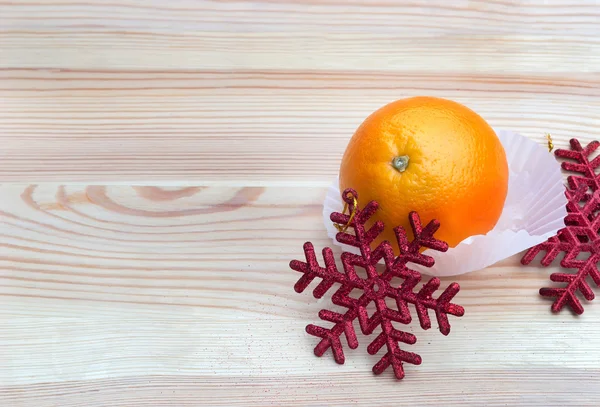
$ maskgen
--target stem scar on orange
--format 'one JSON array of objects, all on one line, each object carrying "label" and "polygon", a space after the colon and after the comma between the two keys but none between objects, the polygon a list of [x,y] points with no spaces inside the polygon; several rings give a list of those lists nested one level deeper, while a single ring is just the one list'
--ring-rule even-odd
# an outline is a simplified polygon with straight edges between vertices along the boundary
[{"label": "stem scar on orange", "polygon": [[409,232],[408,215],[410,211],[418,211],[423,224],[437,218],[442,224],[435,237],[447,242],[451,248],[470,236],[487,233],[495,226],[502,212],[508,189],[508,166],[505,151],[494,131],[482,117],[465,106],[453,101],[431,97],[414,97],[393,102],[372,113],[358,128],[348,144],[340,168],[340,190],[355,188],[361,202],[378,201],[380,209],[376,220],[381,220],[388,226],[380,239],[395,242],[393,227],[401,225]]}]

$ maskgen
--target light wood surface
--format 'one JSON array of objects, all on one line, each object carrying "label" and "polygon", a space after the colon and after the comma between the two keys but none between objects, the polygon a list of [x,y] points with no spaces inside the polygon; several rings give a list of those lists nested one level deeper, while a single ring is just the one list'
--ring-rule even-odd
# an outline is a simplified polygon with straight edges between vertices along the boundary
[{"label": "light wood surface", "polygon": [[600,303],[586,303],[584,315],[550,314],[550,302],[536,294],[556,268],[521,267],[516,256],[484,270],[455,278],[463,288],[455,300],[467,309],[464,318],[453,318],[450,337],[411,326],[419,341],[410,348],[424,357],[422,366],[406,366],[407,378],[397,383],[390,372],[376,378],[369,370],[376,360],[366,352],[366,338],[341,367],[328,354],[319,359],[311,353],[316,341],[303,331],[330,302],[292,291],[298,274],[288,268],[289,259],[302,258],[302,244],[309,239],[319,248],[330,244],[322,224],[321,205],[326,187],[335,176],[343,149],[355,128],[372,110],[396,98],[424,94],[448,97],[470,105],[496,127],[515,130],[542,143],[548,131],[559,148],[573,136],[587,142],[600,136],[600,4],[595,0],[392,1],[346,0],[246,1],[156,0],[22,0],[0,3],[0,203],[0,406],[352,406],[597,406],[600,393]]}]

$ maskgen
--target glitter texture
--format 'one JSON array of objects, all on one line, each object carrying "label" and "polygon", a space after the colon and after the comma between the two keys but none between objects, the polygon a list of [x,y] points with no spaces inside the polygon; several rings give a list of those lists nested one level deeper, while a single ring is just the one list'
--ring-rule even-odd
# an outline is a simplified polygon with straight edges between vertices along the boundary
[{"label": "glitter texture", "polygon": [[577,295],[578,291],[588,302],[596,298],[588,282],[588,276],[596,285],[600,286],[600,274],[597,267],[600,257],[600,217],[598,213],[600,206],[600,187],[599,176],[594,172],[600,165],[600,157],[590,160],[590,156],[600,145],[599,141],[594,141],[583,148],[577,139],[570,140],[571,150],[555,150],[555,156],[572,160],[576,162],[563,162],[561,166],[564,170],[581,174],[569,176],[565,194],[568,201],[566,208],[565,227],[544,242],[529,249],[521,260],[522,264],[530,264],[540,252],[545,253],[540,262],[542,266],[549,266],[561,253],[565,253],[560,263],[562,268],[575,269],[575,273],[553,273],[549,279],[554,282],[566,283],[566,287],[540,288],[541,296],[556,298],[551,308],[553,312],[560,312],[567,304],[576,314],[582,314],[584,309]]},{"label": "glitter texture", "polygon": [[[338,270],[332,249],[323,248],[324,268],[319,265],[313,246],[310,242],[304,244],[306,263],[294,259],[290,264],[290,268],[303,274],[294,287],[300,294],[317,278],[321,280],[312,292],[315,298],[322,298],[334,284],[341,284],[332,297],[333,304],[346,308],[345,312],[341,313],[323,309],[319,313],[320,319],[335,324],[330,328],[313,325],[306,326],[307,333],[322,339],[313,350],[317,356],[321,356],[330,348],[337,363],[344,364],[345,358],[341,337],[343,333],[349,348],[354,349],[359,346],[353,322],[357,319],[363,335],[371,335],[378,327],[382,330],[367,348],[368,354],[375,355],[385,346],[386,352],[373,367],[373,373],[380,374],[391,366],[396,377],[401,380],[404,376],[403,362],[419,365],[422,358],[417,354],[400,349],[399,343],[413,345],[417,339],[413,334],[396,329],[391,323],[409,324],[412,320],[409,304],[414,306],[422,329],[432,328],[428,310],[434,311],[441,334],[448,335],[450,331],[449,315],[461,316],[465,313],[462,307],[450,302],[460,289],[457,283],[450,284],[437,299],[432,296],[440,287],[440,279],[432,278],[415,293],[415,288],[421,280],[421,274],[408,268],[408,262],[430,267],[435,263],[432,258],[421,253],[423,247],[441,251],[448,250],[448,244],[432,237],[439,227],[439,222],[433,221],[423,228],[418,215],[414,211],[409,215],[414,238],[411,242],[407,238],[406,232],[401,226],[394,229],[401,253],[396,257],[389,242],[383,242],[373,250],[370,245],[385,227],[380,220],[367,230],[365,224],[378,208],[378,202],[372,201],[362,210],[355,206],[357,195],[354,190],[348,189],[341,195],[354,215],[352,221],[349,215],[337,212],[331,213],[331,222],[343,225],[348,225],[355,233],[339,232],[336,237],[339,242],[359,248],[362,255],[343,252],[341,257],[344,273]],[[386,267],[379,273],[376,265],[382,258]],[[368,315],[367,307],[371,303],[376,310],[372,315]],[[357,299],[349,296],[353,290],[359,291],[360,295]],[[396,278],[401,280],[400,285],[391,283]],[[365,271],[362,277],[358,274],[357,268]],[[395,304],[392,309],[386,299]]]}]

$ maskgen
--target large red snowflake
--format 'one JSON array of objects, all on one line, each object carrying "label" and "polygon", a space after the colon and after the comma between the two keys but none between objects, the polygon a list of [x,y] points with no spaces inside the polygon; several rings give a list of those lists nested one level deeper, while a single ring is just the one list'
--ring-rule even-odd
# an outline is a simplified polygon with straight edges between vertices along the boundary
[{"label": "large red snowflake", "polygon": [[562,252],[564,255],[560,263],[563,268],[576,269],[575,273],[553,273],[549,279],[554,282],[566,283],[565,287],[540,288],[541,296],[555,298],[551,310],[559,313],[567,304],[576,314],[581,314],[585,311],[577,295],[579,291],[588,302],[595,298],[588,281],[589,276],[595,284],[600,286],[600,273],[598,269],[600,258],[600,217],[598,213],[600,206],[600,176],[595,173],[600,164],[600,157],[590,160],[590,156],[600,145],[598,141],[591,142],[584,149],[577,139],[570,140],[571,150],[556,150],[555,155],[560,158],[570,159],[575,162],[564,161],[561,166],[564,170],[581,174],[569,176],[565,193],[568,201],[565,222],[566,227],[558,231],[556,235],[528,250],[521,261],[525,265],[531,263],[540,252],[545,253],[541,260],[542,266],[549,266]]},{"label": "large red snowflake", "polygon": [[[365,224],[378,209],[378,202],[372,201],[362,210],[356,206],[357,193],[349,188],[342,194],[353,216],[336,212],[331,214],[331,220],[338,224],[345,225],[354,230],[354,234],[343,231],[336,235],[337,241],[360,249],[360,255],[344,252],[341,256],[344,272],[339,272],[332,250],[327,247],[323,249],[324,267],[319,266],[313,245],[308,241],[304,246],[306,262],[294,260],[289,264],[292,269],[304,274],[295,285],[296,292],[303,292],[316,277],[321,280],[313,292],[314,298],[321,298],[336,283],[341,284],[332,297],[333,304],[343,307],[347,310],[341,313],[323,309],[318,314],[322,320],[335,324],[330,328],[313,325],[306,326],[306,332],[321,339],[313,351],[320,357],[330,348],[337,363],[343,364],[345,359],[341,337],[343,333],[351,350],[357,348],[358,341],[353,323],[357,318],[363,335],[371,335],[378,327],[382,330],[367,348],[368,354],[375,355],[385,346],[386,352],[373,367],[373,373],[380,374],[391,366],[398,380],[404,377],[403,362],[419,365],[422,358],[417,354],[400,349],[399,342],[412,345],[418,340],[413,334],[396,329],[391,323],[407,324],[411,322],[411,315],[408,305],[414,304],[422,329],[430,329],[429,309],[434,311],[441,333],[447,336],[450,331],[449,314],[461,317],[464,313],[463,307],[450,302],[460,289],[457,283],[450,284],[437,299],[432,296],[440,286],[440,280],[436,277],[431,279],[416,292],[415,288],[421,279],[421,275],[407,266],[410,262],[430,267],[434,264],[434,259],[419,252],[423,247],[441,251],[448,250],[448,244],[432,237],[439,227],[439,222],[433,220],[423,229],[418,215],[414,212],[409,215],[414,237],[410,243],[402,226],[394,229],[401,254],[395,256],[391,243],[384,241],[373,250],[370,245],[383,231],[385,225],[379,220],[367,231]],[[377,264],[383,258],[386,267],[380,274],[377,270]],[[368,304],[374,304],[376,311],[370,316],[367,310]],[[349,295],[355,289],[362,293],[357,300]],[[399,285],[391,283],[396,277],[402,281]],[[388,305],[386,298],[395,303],[393,308]],[[363,269],[366,273],[359,274],[357,268]]]}]

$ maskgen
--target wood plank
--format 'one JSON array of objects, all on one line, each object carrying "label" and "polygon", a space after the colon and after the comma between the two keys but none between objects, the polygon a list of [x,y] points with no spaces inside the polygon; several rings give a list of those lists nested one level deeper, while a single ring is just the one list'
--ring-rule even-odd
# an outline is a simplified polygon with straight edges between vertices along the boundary
[{"label": "wood plank", "polygon": [[510,34],[476,34],[459,31],[440,36],[427,34],[393,32],[384,34],[371,32],[351,33],[323,32],[228,33],[205,31],[163,32],[159,30],[121,31],[79,29],[66,31],[62,28],[36,31],[8,30],[3,33],[3,56],[0,67],[5,68],[84,70],[132,70],[203,71],[220,70],[331,71],[356,71],[480,74],[510,74],[533,73],[537,75],[562,74],[578,72],[598,73],[600,65],[598,28],[593,35],[524,34],[518,31]]},{"label": "wood plank", "polygon": [[465,317],[452,319],[452,333],[446,338],[434,329],[424,332],[413,322],[409,328],[420,340],[410,348],[423,356],[422,366],[408,366],[406,379],[399,384],[388,373],[375,378],[370,371],[375,359],[366,353],[366,339],[361,336],[361,347],[348,353],[346,365],[336,365],[329,354],[320,359],[311,354],[315,341],[304,332],[305,324],[318,322],[317,310],[330,306],[329,298],[316,302],[309,293],[297,294],[291,288],[299,275],[288,268],[289,259],[302,257],[301,243],[311,239],[317,248],[330,244],[323,229],[321,214],[322,188],[265,188],[112,186],[47,184],[36,186],[11,184],[0,188],[0,335],[0,400],[6,405],[64,406],[151,405],[370,405],[379,398],[389,404],[450,405],[594,405],[595,399],[588,399],[600,373],[594,356],[600,343],[599,307],[588,306],[584,314],[576,319],[568,312],[551,315],[548,302],[536,293],[554,269],[518,266],[518,258],[511,258],[491,268],[455,278],[463,287],[456,300],[467,308]]},{"label": "wood plank", "polygon": [[[323,374],[315,371],[307,375],[282,375],[254,377],[242,376],[237,377],[193,376],[140,376],[88,381],[65,382],[58,385],[41,384],[26,386],[14,386],[1,388],[11,406],[68,407],[91,406],[171,406],[191,407],[202,406],[312,406],[319,407],[331,405],[360,406],[387,405],[436,407],[453,405],[479,407],[530,406],[562,406],[595,407],[597,403],[590,388],[598,385],[598,373],[596,369],[565,369],[558,373],[551,368],[541,369],[528,368],[516,371],[509,368],[501,371],[473,370],[464,369],[421,376],[421,383],[407,379],[402,384],[382,383],[386,379],[367,377],[352,372]],[[465,372],[474,374],[466,381],[460,378]]]},{"label": "wood plank", "polygon": [[253,1],[177,0],[166,2],[159,0],[114,0],[109,2],[101,0],[22,0],[3,4],[3,27],[11,29],[62,29],[77,30],[83,28],[98,31],[110,29],[122,31],[135,30],[172,31],[251,32],[362,32],[440,35],[459,32],[470,34],[509,34],[514,33],[533,34],[546,33],[558,35],[595,35],[598,29],[597,20],[600,15],[596,0],[459,0],[451,2],[436,0],[424,2],[404,0],[399,1],[341,0],[298,0],[281,2],[266,0]]},{"label": "wood plank", "polygon": [[534,74],[508,75],[398,73],[300,72],[193,72],[147,71],[125,72],[92,71],[3,70],[0,74],[3,108],[0,112],[0,180],[34,182],[46,181],[145,182],[186,180],[200,182],[296,182],[326,185],[336,176],[339,162],[348,140],[356,128],[369,113],[386,103],[399,98],[423,94],[447,97],[464,103],[478,112],[495,127],[516,130],[544,144],[546,131],[554,135],[556,147],[565,147],[569,138],[600,139],[600,81],[596,74],[543,77]]}]

